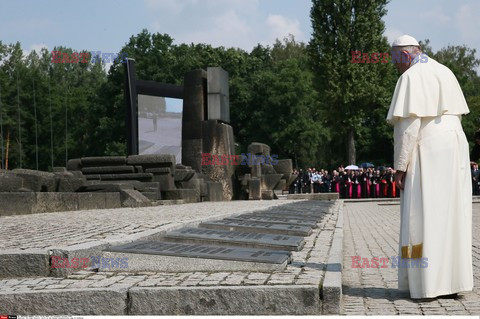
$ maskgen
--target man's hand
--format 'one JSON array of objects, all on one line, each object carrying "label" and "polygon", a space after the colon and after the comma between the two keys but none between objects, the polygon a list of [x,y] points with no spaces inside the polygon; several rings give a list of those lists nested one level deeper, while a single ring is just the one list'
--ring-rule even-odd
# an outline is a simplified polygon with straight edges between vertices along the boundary
[{"label": "man's hand", "polygon": [[404,190],[404,185],[405,173],[406,172],[397,170],[394,177],[396,183],[401,190]]}]

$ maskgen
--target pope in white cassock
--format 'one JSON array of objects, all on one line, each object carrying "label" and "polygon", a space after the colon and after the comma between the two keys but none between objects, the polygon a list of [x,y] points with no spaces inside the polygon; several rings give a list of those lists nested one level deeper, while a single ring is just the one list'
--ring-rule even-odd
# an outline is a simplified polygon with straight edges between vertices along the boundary
[{"label": "pope in white cassock", "polygon": [[448,68],[422,53],[418,42],[412,36],[404,35],[393,41],[392,54],[396,68],[402,73],[397,83],[387,117],[387,121],[394,126],[394,167],[397,171],[395,179],[401,190],[401,223],[399,249],[399,254],[402,262],[409,262],[410,267],[405,267],[406,263],[399,263],[398,276],[398,286],[400,290],[409,290],[411,298],[429,298],[473,290],[472,251],[472,187],[468,143],[461,124],[461,115],[469,112],[464,96],[455,76]]}]

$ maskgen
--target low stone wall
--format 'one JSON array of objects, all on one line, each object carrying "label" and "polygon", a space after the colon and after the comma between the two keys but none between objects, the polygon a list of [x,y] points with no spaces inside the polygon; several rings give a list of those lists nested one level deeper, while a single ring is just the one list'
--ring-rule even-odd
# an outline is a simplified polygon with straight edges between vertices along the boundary
[{"label": "low stone wall", "polygon": [[106,193],[68,193],[46,192],[4,192],[0,194],[0,216],[31,214],[51,212],[80,210],[91,209],[103,209],[118,208],[122,207],[120,193],[116,192]]}]

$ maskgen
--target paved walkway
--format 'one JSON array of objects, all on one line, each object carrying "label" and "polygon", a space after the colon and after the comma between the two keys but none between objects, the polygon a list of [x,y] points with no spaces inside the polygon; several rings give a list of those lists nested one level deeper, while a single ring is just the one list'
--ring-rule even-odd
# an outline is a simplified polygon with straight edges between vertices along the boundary
[{"label": "paved walkway", "polygon": [[[327,262],[341,203],[337,201],[328,209],[319,224],[305,240],[305,245],[301,251],[292,251],[292,261],[285,269],[269,272],[243,271],[151,272],[131,272],[127,269],[121,272],[81,270],[62,278],[45,276],[0,279],[0,313],[51,314],[59,313],[116,315],[121,314],[192,314],[205,315],[209,314],[318,315],[323,310],[319,287],[325,276]],[[199,203],[174,206],[123,210],[103,210],[4,217],[0,219],[0,230],[9,236],[0,241],[0,251],[5,247],[21,250],[28,248],[69,247],[83,240],[100,239],[104,241],[114,240],[119,236],[138,236],[145,232],[160,231],[170,224],[211,217],[222,218],[226,215],[272,208],[281,205],[292,212],[319,211],[318,201],[280,201],[245,201],[214,203]],[[22,232],[14,232],[15,225],[21,225]],[[69,228],[78,230],[78,234],[69,233]],[[83,239],[81,235],[87,233]]]},{"label": "paved walkway", "polygon": [[444,299],[440,298],[417,300],[410,299],[408,293],[402,293],[398,291],[397,270],[390,267],[386,268],[352,268],[352,256],[373,257],[386,257],[398,255],[397,251],[400,223],[400,206],[395,204],[386,205],[378,202],[367,202],[363,203],[346,203],[344,210],[344,258],[343,281],[344,306],[343,313],[347,315],[456,315],[480,315],[480,204],[473,204],[473,252],[474,274],[474,292],[461,293],[457,299]]},{"label": "paved walkway", "polygon": [[0,250],[13,249],[17,250],[34,249],[53,249],[64,248],[81,244],[93,244],[112,240],[152,230],[161,230],[174,224],[180,224],[194,220],[264,209],[295,202],[290,200],[278,201],[248,201],[210,202],[135,208],[130,208],[95,210],[89,210],[23,215],[6,216],[0,217]]}]

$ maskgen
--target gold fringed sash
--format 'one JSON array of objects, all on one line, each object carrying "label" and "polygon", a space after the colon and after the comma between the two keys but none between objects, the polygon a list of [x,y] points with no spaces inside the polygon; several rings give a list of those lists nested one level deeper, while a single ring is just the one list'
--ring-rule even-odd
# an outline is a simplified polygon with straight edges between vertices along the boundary
[{"label": "gold fringed sash", "polygon": [[424,243],[420,244],[419,244],[411,246],[402,246],[401,249],[402,258],[410,258],[414,259],[418,258],[422,258],[423,244]]}]

